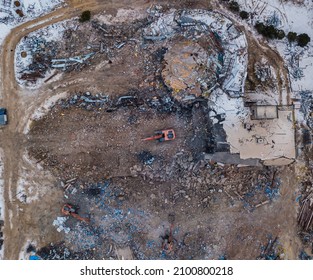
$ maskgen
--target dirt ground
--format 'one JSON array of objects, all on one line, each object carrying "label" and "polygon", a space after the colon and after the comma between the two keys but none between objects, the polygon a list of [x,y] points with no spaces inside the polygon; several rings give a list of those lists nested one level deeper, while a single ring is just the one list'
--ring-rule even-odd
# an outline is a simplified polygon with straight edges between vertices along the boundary
[{"label": "dirt ground", "polygon": [[[32,244],[43,259],[61,258],[70,259],[131,259],[249,259],[264,258],[297,259],[302,246],[297,234],[297,197],[299,192],[295,174],[295,165],[282,168],[239,168],[232,166],[221,166],[206,159],[205,154],[214,142],[211,129],[212,124],[206,117],[208,108],[200,101],[186,107],[172,100],[160,106],[155,104],[169,94],[160,80],[160,74],[157,70],[162,63],[156,52],[162,45],[150,49],[146,52],[139,51],[137,44],[128,44],[110,57],[100,54],[84,70],[65,73],[60,81],[50,83],[35,91],[22,89],[15,83],[14,71],[1,68],[3,104],[8,108],[10,124],[2,134],[1,143],[5,148],[5,164],[6,234],[5,259],[18,259],[20,251],[26,250],[25,244]],[[14,56],[11,51],[22,37],[31,31],[60,20],[78,15],[86,8],[96,12],[105,9],[114,16],[119,8],[148,8],[152,1],[119,2],[107,4],[102,1],[69,1],[68,7],[17,28],[7,37],[1,57],[2,65],[14,65]],[[70,218],[64,224],[71,229],[68,233],[58,232],[52,224],[55,218],[62,215],[60,210],[64,202],[79,206],[78,213],[91,219],[89,224]],[[57,103],[48,114],[38,121],[33,122],[29,134],[23,134],[28,120],[37,107],[49,97],[66,91],[69,97]],[[33,175],[28,180],[43,191],[38,200],[26,203],[17,199],[19,180],[24,169]],[[100,92],[108,93],[112,103],[93,107],[80,106],[81,101],[71,104],[75,95],[90,97],[86,92],[90,92],[92,96]],[[142,138],[150,136],[155,130],[174,127],[178,139],[167,143],[143,142]],[[134,106],[122,106],[109,110],[123,94],[135,96],[141,101]],[[173,1],[173,7],[208,8],[208,1]],[[263,55],[273,58],[272,50],[266,49]],[[271,251],[265,251],[268,243],[275,241]],[[38,24],[26,31],[25,27]],[[30,157],[31,161],[25,159],[25,153]],[[282,66],[278,61],[279,72]]]},{"label": "dirt ground", "polygon": [[[94,179],[129,176],[131,167],[137,163],[139,154],[147,150],[153,155],[166,161],[173,157],[176,153],[182,150],[190,150],[192,144],[191,140],[195,134],[194,128],[200,125],[192,123],[187,114],[167,113],[162,114],[155,110],[143,107],[139,108],[122,108],[117,111],[109,112],[86,111],[78,108],[74,108],[59,110],[54,110],[45,117],[33,125],[29,139],[29,148],[33,156],[38,160],[60,172],[64,178],[71,178],[76,177]],[[170,143],[147,142],[141,139],[154,135],[154,131],[173,127],[177,130],[176,140]]]}]

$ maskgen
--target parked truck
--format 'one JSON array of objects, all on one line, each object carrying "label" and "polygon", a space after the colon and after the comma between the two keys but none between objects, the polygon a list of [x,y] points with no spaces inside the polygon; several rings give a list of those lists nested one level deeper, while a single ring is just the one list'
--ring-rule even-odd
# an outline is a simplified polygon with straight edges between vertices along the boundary
[{"label": "parked truck", "polygon": [[7,118],[7,112],[6,108],[0,108],[0,125],[6,125],[8,121]]}]

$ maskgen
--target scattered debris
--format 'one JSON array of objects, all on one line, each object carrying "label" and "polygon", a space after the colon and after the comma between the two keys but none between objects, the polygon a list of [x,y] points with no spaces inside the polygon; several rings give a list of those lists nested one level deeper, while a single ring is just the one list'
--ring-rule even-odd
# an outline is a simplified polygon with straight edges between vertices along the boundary
[{"label": "scattered debris", "polygon": [[298,222],[301,227],[306,231],[310,229],[312,229],[311,228],[313,221],[313,193],[311,192],[303,199],[301,203],[301,208],[298,217]]},{"label": "scattered debris", "polygon": [[146,165],[150,165],[155,161],[155,157],[151,154],[152,153],[148,151],[144,151],[138,154],[138,158],[142,163]]},{"label": "scattered debris", "polygon": [[78,56],[64,59],[52,59],[51,61],[52,65],[51,66],[52,68],[56,68],[64,70],[68,70],[69,68],[78,70],[80,68],[76,67],[80,64],[82,65],[86,64],[87,60],[91,58],[91,57],[95,55],[96,54],[92,52],[85,55]]},{"label": "scattered debris", "polygon": [[262,246],[262,250],[261,255],[256,259],[261,260],[275,260],[280,259],[281,252],[279,252],[280,248],[278,244],[278,237],[273,238],[270,236],[267,244],[265,245],[267,246]]},{"label": "scattered debris", "polygon": [[68,219],[68,217],[57,217],[57,219],[53,221],[53,224],[56,228],[57,226],[57,231],[59,232],[64,231],[66,234],[70,232],[70,228],[65,226],[65,223]]},{"label": "scattered debris", "polygon": [[301,251],[299,255],[299,259],[302,260],[312,260],[312,256],[309,256],[305,251]]}]

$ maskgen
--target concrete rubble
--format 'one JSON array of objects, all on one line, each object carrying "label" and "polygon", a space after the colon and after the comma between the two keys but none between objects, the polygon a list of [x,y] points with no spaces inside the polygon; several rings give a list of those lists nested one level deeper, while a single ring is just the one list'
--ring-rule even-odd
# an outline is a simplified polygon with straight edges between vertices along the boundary
[{"label": "concrete rubble", "polygon": [[[177,11],[164,15],[160,15],[156,16],[157,20],[148,27],[144,29],[143,36],[146,40],[159,41],[167,40],[180,34],[187,39],[192,37],[196,40],[206,36],[213,47],[203,50],[209,52],[207,58],[203,57],[202,60],[207,60],[202,62],[209,70],[210,76],[205,78],[200,75],[198,83],[200,83],[203,92],[211,92],[219,83],[222,89],[232,96],[239,96],[243,93],[243,89],[246,77],[247,59],[247,44],[244,33],[238,30],[229,19],[219,13],[202,10],[186,10],[182,11]],[[209,84],[208,83],[215,75],[218,77],[216,81]],[[182,90],[184,88],[173,86],[174,92]],[[187,80],[183,82],[192,88],[196,85],[191,84],[189,85]],[[216,47],[216,52],[211,50]],[[192,53],[192,49],[186,51]],[[188,67],[198,68],[191,65]],[[187,65],[191,63],[185,62]]]},{"label": "concrete rubble", "polygon": [[53,221],[53,226],[55,226],[56,227],[58,232],[64,231],[67,235],[70,231],[70,228],[65,226],[65,223],[68,219],[68,217],[57,217],[57,219]]}]

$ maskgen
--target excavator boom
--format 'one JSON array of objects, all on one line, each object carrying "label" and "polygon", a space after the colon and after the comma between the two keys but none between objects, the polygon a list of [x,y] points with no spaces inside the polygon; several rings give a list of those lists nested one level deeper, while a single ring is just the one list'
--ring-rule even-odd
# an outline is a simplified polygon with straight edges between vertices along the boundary
[{"label": "excavator boom", "polygon": [[162,138],[162,134],[158,135],[156,135],[143,139],[143,141],[157,140],[158,139]]},{"label": "excavator boom", "polygon": [[88,223],[90,222],[90,219],[86,218],[84,218],[75,213],[71,213],[71,216],[81,221]]}]

